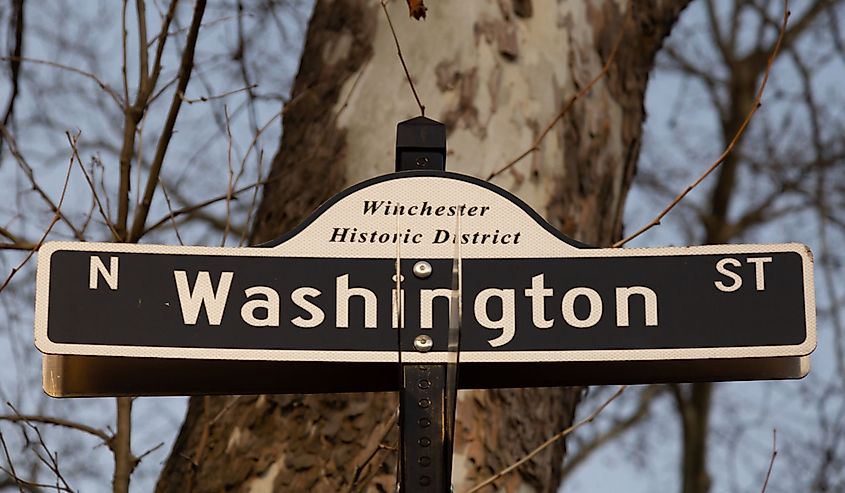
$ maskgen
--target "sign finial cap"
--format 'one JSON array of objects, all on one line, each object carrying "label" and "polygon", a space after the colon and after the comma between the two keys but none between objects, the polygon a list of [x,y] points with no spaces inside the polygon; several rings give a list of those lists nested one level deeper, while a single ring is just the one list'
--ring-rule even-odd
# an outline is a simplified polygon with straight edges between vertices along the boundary
[{"label": "sign finial cap", "polygon": [[446,150],[446,130],[444,124],[428,118],[420,116],[401,122],[397,125],[396,150],[396,171],[405,171],[425,169],[440,170],[445,170]]}]

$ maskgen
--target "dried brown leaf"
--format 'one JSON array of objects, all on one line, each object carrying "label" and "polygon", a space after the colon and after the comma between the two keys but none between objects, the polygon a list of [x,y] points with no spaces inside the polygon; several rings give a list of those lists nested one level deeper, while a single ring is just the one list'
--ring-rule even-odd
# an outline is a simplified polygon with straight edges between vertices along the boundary
[{"label": "dried brown leaf", "polygon": [[408,5],[409,9],[409,15],[417,20],[424,19],[426,16],[427,7],[424,4],[424,0],[407,0]]}]

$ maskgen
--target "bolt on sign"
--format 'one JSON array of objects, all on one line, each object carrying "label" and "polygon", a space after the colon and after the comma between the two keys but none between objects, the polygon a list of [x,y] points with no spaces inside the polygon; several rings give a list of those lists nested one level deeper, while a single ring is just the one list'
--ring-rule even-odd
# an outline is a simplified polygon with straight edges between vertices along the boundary
[{"label": "bolt on sign", "polygon": [[[754,379],[801,378],[809,372],[809,356],[816,344],[812,256],[803,244],[721,245],[673,248],[595,249],[561,235],[526,204],[499,187],[464,175],[439,171],[415,171],[385,175],[353,186],[325,203],[297,228],[271,244],[248,248],[227,248],[56,242],[44,244],[38,258],[35,343],[43,355],[44,390],[52,396],[394,390],[398,387],[397,363],[440,364],[447,362],[450,303],[461,303],[459,386],[463,388]],[[461,275],[460,298],[453,297],[452,270],[457,251]]]}]

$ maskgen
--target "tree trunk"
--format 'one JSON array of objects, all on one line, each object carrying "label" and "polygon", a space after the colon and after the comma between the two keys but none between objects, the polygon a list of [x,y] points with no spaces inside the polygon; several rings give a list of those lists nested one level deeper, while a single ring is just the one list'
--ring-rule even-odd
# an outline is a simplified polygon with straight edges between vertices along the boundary
[{"label": "tree trunk", "polygon": [[[430,0],[425,22],[409,20],[405,2],[389,2],[404,56],[428,115],[447,124],[449,132],[447,170],[485,177],[525,150],[570,97],[599,73],[624,23],[625,36],[613,67],[587,98],[577,103],[527,160],[493,181],[517,194],[570,236],[591,244],[607,245],[620,236],[623,204],[634,171],[640,143],[644,92],[654,54],[687,1],[638,2],[630,20],[625,21],[624,7],[611,2],[503,0]],[[309,27],[301,65],[284,118],[284,132],[254,225],[252,242],[266,242],[296,225],[304,216],[343,187],[392,170],[396,122],[418,114],[378,0],[318,0]],[[156,487],[159,492],[278,491],[393,491],[397,429],[387,427],[398,406],[395,393],[330,395],[280,395],[192,398],[183,427]],[[514,461],[571,422],[580,388],[462,391],[459,401],[453,482],[459,492]],[[500,490],[554,492],[565,449],[560,443],[496,484]]]},{"label": "tree trunk", "polygon": [[[690,383],[688,395],[677,402],[683,433],[683,453],[681,462],[682,484],[681,493],[709,493],[712,483],[707,464],[709,424],[715,386],[712,382]],[[732,64],[729,88],[727,109],[721,120],[722,143],[723,147],[733,139],[754,103],[758,80],[765,70],[767,58],[763,54],[769,51],[760,51]],[[703,239],[703,244],[720,244],[732,242],[739,231],[729,218],[731,206],[737,198],[736,186],[740,164],[740,153],[732,153],[727,157],[718,170],[716,182],[710,197],[708,213],[703,217],[705,235]]]},{"label": "tree trunk", "polygon": [[711,407],[713,388],[713,383],[707,382],[689,384],[687,396],[680,385],[673,386],[676,396],[683,433],[683,449],[681,474],[682,478],[681,493],[706,493],[710,491],[711,480],[707,467],[707,436],[709,432],[709,419]]}]

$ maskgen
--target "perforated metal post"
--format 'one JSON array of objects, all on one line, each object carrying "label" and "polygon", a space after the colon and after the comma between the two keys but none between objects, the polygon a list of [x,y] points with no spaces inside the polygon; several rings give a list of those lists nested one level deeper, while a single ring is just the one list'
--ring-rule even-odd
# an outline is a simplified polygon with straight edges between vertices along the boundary
[{"label": "perforated metal post", "polygon": [[[446,377],[447,365],[404,364],[402,370],[402,389],[400,393],[400,435],[401,449],[400,492],[405,493],[448,493],[451,489],[452,437],[447,435]],[[427,170],[445,170],[446,150],[445,125],[424,117],[418,117],[397,124],[396,157],[396,171]],[[431,340],[428,336],[419,336],[414,342],[414,350],[424,352],[430,348]],[[421,261],[413,274],[422,278],[430,265]],[[402,331],[413,331],[414,327],[403,327]]]}]

